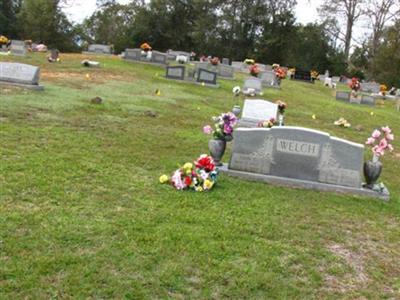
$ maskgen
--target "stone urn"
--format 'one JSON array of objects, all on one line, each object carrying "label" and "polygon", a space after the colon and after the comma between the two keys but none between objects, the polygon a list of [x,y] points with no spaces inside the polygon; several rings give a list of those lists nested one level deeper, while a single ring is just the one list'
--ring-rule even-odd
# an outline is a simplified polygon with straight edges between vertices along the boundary
[{"label": "stone urn", "polygon": [[232,113],[238,118],[240,117],[241,109],[242,108],[238,105],[235,105],[232,110]]},{"label": "stone urn", "polygon": [[217,139],[213,139],[209,140],[209,150],[212,157],[216,166],[222,166],[221,160],[225,152],[226,146],[226,142],[225,140]]},{"label": "stone urn", "polygon": [[364,163],[364,175],[366,182],[366,187],[371,189],[375,186],[374,185],[378,179],[382,171],[382,164],[379,160],[379,159],[375,154],[373,158],[373,159]]}]

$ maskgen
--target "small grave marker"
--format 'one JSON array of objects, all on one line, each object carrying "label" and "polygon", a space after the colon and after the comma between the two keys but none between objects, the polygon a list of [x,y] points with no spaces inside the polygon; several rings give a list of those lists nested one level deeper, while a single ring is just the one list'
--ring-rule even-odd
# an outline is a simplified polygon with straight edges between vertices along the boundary
[{"label": "small grave marker", "polygon": [[185,76],[185,66],[167,66],[166,71],[166,78],[171,79],[180,80],[184,80]]},{"label": "small grave marker", "polygon": [[206,84],[215,85],[217,84],[217,73],[215,72],[209,71],[205,69],[201,68],[198,70],[197,81],[198,83],[202,83]]}]

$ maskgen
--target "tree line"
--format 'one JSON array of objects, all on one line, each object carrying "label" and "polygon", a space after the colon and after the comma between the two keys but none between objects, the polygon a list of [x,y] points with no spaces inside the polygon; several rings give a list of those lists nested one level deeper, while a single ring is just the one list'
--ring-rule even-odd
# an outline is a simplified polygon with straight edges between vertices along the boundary
[{"label": "tree line", "polygon": [[[319,9],[321,18],[304,26],[296,21],[295,14],[296,0],[133,0],[128,4],[123,5],[114,0],[97,0],[97,10],[80,24],[72,24],[61,8],[71,4],[71,0],[0,0],[0,33],[9,37],[43,42],[50,47],[56,47],[62,51],[69,52],[79,51],[88,44],[93,43],[112,44],[117,54],[127,48],[137,47],[144,42],[150,43],[154,49],[162,51],[169,49],[192,51],[202,54],[241,60],[252,57],[257,61],[270,64],[276,63],[308,70],[313,69],[323,72],[328,69],[331,74],[354,76],[400,86],[400,0],[327,0]],[[361,20],[370,26],[370,34],[360,41],[355,41],[355,25]]]}]

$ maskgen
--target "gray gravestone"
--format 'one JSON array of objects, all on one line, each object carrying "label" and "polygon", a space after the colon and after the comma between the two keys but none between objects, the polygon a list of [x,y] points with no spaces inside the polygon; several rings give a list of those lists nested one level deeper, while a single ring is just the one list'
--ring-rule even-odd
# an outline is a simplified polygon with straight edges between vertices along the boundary
[{"label": "gray gravestone", "polygon": [[236,71],[240,72],[242,70],[243,62],[234,61],[233,60],[231,65],[234,69]]},{"label": "gray gravestone", "polygon": [[88,52],[92,53],[103,54],[112,54],[112,51],[111,46],[107,45],[97,44],[90,44],[88,48]]},{"label": "gray gravestone", "polygon": [[12,40],[10,49],[12,55],[25,56],[27,53],[27,49],[26,44],[24,41],[16,40]]},{"label": "gray gravestone", "polygon": [[266,121],[272,118],[276,120],[277,116],[278,109],[278,105],[274,103],[265,100],[255,99],[253,100],[245,99],[242,115],[239,124],[240,127],[256,127],[260,121]]},{"label": "gray gravestone", "polygon": [[152,51],[151,61],[154,63],[163,64],[167,64],[167,54],[160,52],[156,51]]},{"label": "gray gravestone", "polygon": [[222,58],[222,64],[226,65],[230,65],[230,60],[227,58]]},{"label": "gray gravestone", "polygon": [[376,105],[375,104],[375,98],[371,96],[367,95],[362,95],[361,100],[362,101],[359,103],[372,106]]},{"label": "gray gravestone", "polygon": [[266,65],[265,67],[265,71],[272,71],[273,70],[272,65]]},{"label": "gray gravestone", "polygon": [[166,71],[166,78],[180,80],[184,80],[185,76],[185,67],[183,66],[167,66]]},{"label": "gray gravestone", "polygon": [[231,66],[224,64],[220,64],[218,67],[218,74],[219,76],[229,78],[233,78],[234,76],[234,68]]},{"label": "gray gravestone", "polygon": [[200,68],[198,71],[197,80],[198,83],[203,83],[212,85],[216,85],[217,83],[217,73],[215,72],[209,71],[205,69]]},{"label": "gray gravestone", "polygon": [[257,65],[261,73],[262,72],[268,71],[267,70],[267,66],[264,64],[262,64],[258,63]]},{"label": "gray gravestone", "polygon": [[274,71],[267,71],[262,73],[261,74],[260,79],[261,79],[263,86],[279,88],[280,86],[278,79]]},{"label": "gray gravestone", "polygon": [[350,96],[351,96],[350,92],[338,91],[336,93],[336,100],[346,101],[349,102],[350,100]]},{"label": "gray gravestone", "polygon": [[260,94],[262,91],[262,81],[258,78],[254,77],[250,77],[252,78],[248,78],[244,83],[243,89],[243,93],[248,94],[252,94],[249,92],[253,89],[255,94]]},{"label": "gray gravestone", "polygon": [[333,76],[332,79],[332,83],[336,83],[336,84],[340,82],[340,77],[338,76]]},{"label": "gray gravestone", "polygon": [[0,82],[4,84],[8,84],[30,88],[40,90],[44,88],[39,85],[40,69],[39,67],[34,66],[20,63],[0,62]]},{"label": "gray gravestone", "polygon": [[241,128],[237,129],[234,134],[233,152],[228,169],[248,172],[329,184],[357,188],[361,188],[361,172],[363,164],[364,146],[333,137],[326,133],[305,128],[295,127],[274,127],[270,129],[260,128],[255,129]]},{"label": "gray gravestone", "polygon": [[363,82],[365,83],[361,83],[361,88],[359,89],[363,92],[374,93],[379,93],[380,89],[380,85],[378,83],[374,82]]},{"label": "gray gravestone", "polygon": [[126,49],[125,52],[125,56],[124,58],[129,60],[133,60],[140,61],[141,59],[141,54],[142,50],[137,48],[135,49]]}]

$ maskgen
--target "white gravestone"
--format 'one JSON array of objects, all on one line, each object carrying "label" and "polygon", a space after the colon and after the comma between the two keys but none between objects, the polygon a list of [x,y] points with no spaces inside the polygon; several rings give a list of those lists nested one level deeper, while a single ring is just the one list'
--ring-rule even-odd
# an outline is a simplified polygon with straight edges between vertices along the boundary
[{"label": "white gravestone", "polygon": [[265,100],[257,99],[251,100],[246,98],[244,105],[242,114],[242,118],[240,119],[239,126],[242,127],[257,127],[258,122],[270,120],[272,118],[276,120],[277,116],[278,109],[278,105],[274,103]]},{"label": "white gravestone", "polygon": [[7,85],[7,84],[25,87],[38,90],[43,90],[43,87],[39,85],[40,68],[35,66],[20,63],[0,62],[0,83]]}]

